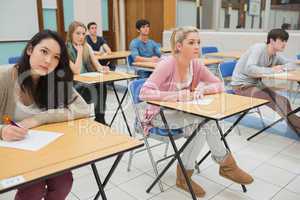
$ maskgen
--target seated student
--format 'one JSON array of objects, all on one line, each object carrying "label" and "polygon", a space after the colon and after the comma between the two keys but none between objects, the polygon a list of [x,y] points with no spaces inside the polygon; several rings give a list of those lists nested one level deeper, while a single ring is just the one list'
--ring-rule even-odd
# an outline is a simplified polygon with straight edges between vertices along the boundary
[{"label": "seated student", "polygon": [[[288,69],[292,69],[298,66],[281,56],[276,53],[281,52],[285,49],[287,41],[289,37],[288,33],[284,30],[280,29],[272,29],[268,34],[267,39],[267,43],[261,43],[255,44],[248,49],[241,57],[238,61],[232,76],[232,80],[231,84],[235,90],[236,94],[245,96],[261,98],[271,102],[266,105],[268,106],[282,116],[287,116],[287,113],[291,112],[291,106],[289,100],[285,97],[278,94],[270,88],[263,84],[260,77],[264,74],[267,74],[281,72]],[[300,132],[300,118],[295,114],[289,116],[287,124],[295,131],[299,134]]]},{"label": "seated student", "polygon": [[[136,21],[136,28],[139,33],[139,36],[131,41],[130,45],[131,55],[135,63],[136,62],[158,62],[161,55],[160,49],[160,45],[153,40],[149,39],[150,27],[150,22],[146,20],[142,19]],[[138,70],[138,75],[143,78],[148,77],[151,73],[151,72],[143,70]]]},{"label": "seated student", "polygon": [[[0,140],[11,141],[21,140],[25,138],[29,129],[43,124],[59,122],[78,118],[89,117],[89,107],[79,95],[72,88],[73,74],[70,68],[66,46],[62,38],[55,32],[49,30],[45,30],[36,34],[28,43],[18,63],[11,68],[0,71],[0,115],[2,119],[5,115],[11,118],[21,127],[10,125],[4,125],[5,120],[1,119],[0,132]],[[65,199],[71,189],[73,180],[71,171],[55,176],[42,181],[20,187],[16,193],[15,200],[39,200],[43,199],[52,200]]]},{"label": "seated student", "polygon": [[291,24],[287,23],[283,23],[281,26],[281,29],[286,30],[290,30],[291,28]]},{"label": "seated student", "polygon": [[[200,44],[199,31],[193,27],[184,27],[176,29],[172,34],[171,41],[172,55],[167,57],[157,64],[156,68],[141,89],[140,98],[144,100],[173,101],[187,101],[200,98],[204,95],[222,92],[224,89],[223,83],[215,76],[198,60]],[[194,164],[206,140],[212,153],[212,157],[220,166],[220,175],[235,182],[242,184],[249,184],[253,181],[252,177],[238,167],[231,153],[225,147],[220,138],[215,121],[210,121],[202,127],[200,132],[195,137],[183,152],[182,160],[190,180],[193,173]],[[169,125],[172,128],[179,128],[184,127],[184,131],[186,136],[190,135],[203,118],[177,111],[167,110],[163,110]],[[147,122],[149,127],[144,127],[145,130],[152,126],[165,128],[159,113],[160,109],[158,106],[149,105],[146,110],[145,115],[145,125]],[[182,172],[178,164],[177,167],[177,175],[176,186],[184,190],[189,191]],[[196,196],[201,197],[205,195],[204,189],[197,183],[191,180],[192,186]]]},{"label": "seated student", "polygon": [[[88,44],[92,47],[93,51],[99,52],[101,56],[102,52],[104,54],[111,54],[111,50],[109,46],[107,44],[104,38],[100,36],[97,36],[97,24],[94,22],[90,22],[87,26],[89,34],[86,36],[86,40]],[[116,66],[115,65],[112,61],[108,60],[101,60],[99,61],[101,65],[108,65],[111,71],[115,71]]]},{"label": "seated student", "polygon": [[[95,57],[93,52],[90,46],[86,43],[85,36],[86,32],[86,28],[84,24],[80,22],[74,21],[69,26],[67,37],[67,47],[69,55],[71,68],[74,74],[78,74],[88,72],[100,71],[109,72],[109,67],[100,65]],[[96,84],[92,85],[87,85],[81,86],[76,88],[85,100],[89,103],[94,103],[95,116],[95,120],[101,123],[106,124],[105,119],[105,109],[106,105],[107,91],[106,84]]]}]

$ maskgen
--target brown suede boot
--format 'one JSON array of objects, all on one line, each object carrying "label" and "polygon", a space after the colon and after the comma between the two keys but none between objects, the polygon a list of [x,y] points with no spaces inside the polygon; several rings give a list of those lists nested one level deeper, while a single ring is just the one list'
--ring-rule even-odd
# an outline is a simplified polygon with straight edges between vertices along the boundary
[{"label": "brown suede boot", "polygon": [[290,128],[291,129],[300,137],[300,117],[299,117],[295,114],[291,115],[287,118],[290,119],[286,122],[287,124]]},{"label": "brown suede boot", "polygon": [[225,178],[229,179],[237,183],[247,185],[245,184],[249,184],[253,182],[253,178],[247,173],[238,167],[231,153],[229,153],[226,157],[220,164],[219,174]]},{"label": "brown suede boot", "polygon": [[[192,188],[194,192],[197,197],[204,197],[205,193],[205,192],[202,187],[192,180],[191,178],[194,170],[186,170],[187,174],[188,177],[191,183]],[[178,163],[177,166],[177,173],[176,186],[188,192],[190,192],[187,184],[181,169]]]}]

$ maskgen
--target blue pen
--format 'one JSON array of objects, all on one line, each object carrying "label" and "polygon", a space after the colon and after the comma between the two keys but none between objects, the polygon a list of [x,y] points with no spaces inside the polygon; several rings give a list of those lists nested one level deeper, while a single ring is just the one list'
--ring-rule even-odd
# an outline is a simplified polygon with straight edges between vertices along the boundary
[{"label": "blue pen", "polygon": [[21,128],[17,123],[12,120],[10,120],[10,124],[17,127]]}]

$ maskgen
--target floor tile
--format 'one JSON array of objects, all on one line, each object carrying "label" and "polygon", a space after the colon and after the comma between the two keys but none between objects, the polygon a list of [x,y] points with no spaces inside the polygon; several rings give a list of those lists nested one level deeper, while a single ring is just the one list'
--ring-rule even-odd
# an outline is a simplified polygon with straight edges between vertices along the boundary
[{"label": "floor tile", "polygon": [[190,200],[191,198],[176,190],[172,188],[169,188],[169,189],[151,198],[150,200],[176,200],[174,199],[183,200]]},{"label": "floor tile", "polygon": [[285,155],[280,153],[280,154],[277,155],[270,160],[267,161],[267,163],[269,163],[278,167],[281,168],[285,169],[293,173],[300,174],[300,159],[296,159],[296,158]]},{"label": "floor tile", "polygon": [[211,199],[212,200],[253,200],[248,197],[240,193],[232,191],[233,190],[226,189],[225,190],[221,192]]},{"label": "floor tile", "polygon": [[[146,193],[146,190],[154,180],[154,178],[147,174],[143,174],[143,175],[137,177],[129,181],[118,186],[120,188],[124,191],[128,192],[128,193],[136,198],[141,200],[148,199],[161,192],[159,188],[158,185],[154,186],[150,193]],[[168,186],[164,184],[164,188],[166,189],[170,188]]]},{"label": "floor tile", "polygon": [[263,180],[256,178],[252,184],[245,186],[247,187],[247,191],[248,192],[244,193],[243,192],[240,185],[236,184],[231,185],[229,188],[229,189],[244,195],[252,199],[257,200],[268,200],[278,192],[279,192],[281,188],[272,184],[263,181]]},{"label": "floor tile", "polygon": [[254,172],[251,174],[255,177],[257,177],[263,180],[276,185],[279,186],[283,187],[289,183],[292,179],[296,177],[296,174],[291,173],[288,171],[268,164],[264,164],[255,169]]},{"label": "floor tile", "polygon": [[286,189],[290,190],[289,191],[297,193],[299,196],[300,194],[300,186],[299,188],[300,184],[300,176],[298,175],[295,179],[290,182],[286,187]]},{"label": "floor tile", "polygon": [[271,199],[273,200],[298,200],[300,199],[300,195],[298,195],[287,190],[283,190],[281,191],[277,194],[276,194],[274,198]]}]

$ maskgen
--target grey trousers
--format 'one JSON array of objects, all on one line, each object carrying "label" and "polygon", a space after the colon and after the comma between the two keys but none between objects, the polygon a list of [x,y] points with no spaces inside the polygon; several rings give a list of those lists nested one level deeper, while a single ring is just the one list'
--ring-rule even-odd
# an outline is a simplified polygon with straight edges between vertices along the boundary
[{"label": "grey trousers", "polygon": [[[184,165],[186,169],[193,169],[197,158],[199,154],[204,146],[206,141],[211,151],[213,160],[219,162],[223,160],[226,156],[228,152],[222,141],[221,141],[219,132],[217,127],[215,121],[210,121],[203,125],[200,130],[194,138],[189,144],[183,152],[182,159]],[[168,124],[171,129],[184,128],[184,133],[187,138],[191,134],[199,124],[199,123],[205,119],[193,115],[181,112],[167,109],[168,110],[164,110],[164,114],[166,118]],[[165,126],[162,121],[160,114],[159,114],[152,120],[152,124],[156,127],[165,128]]]}]

